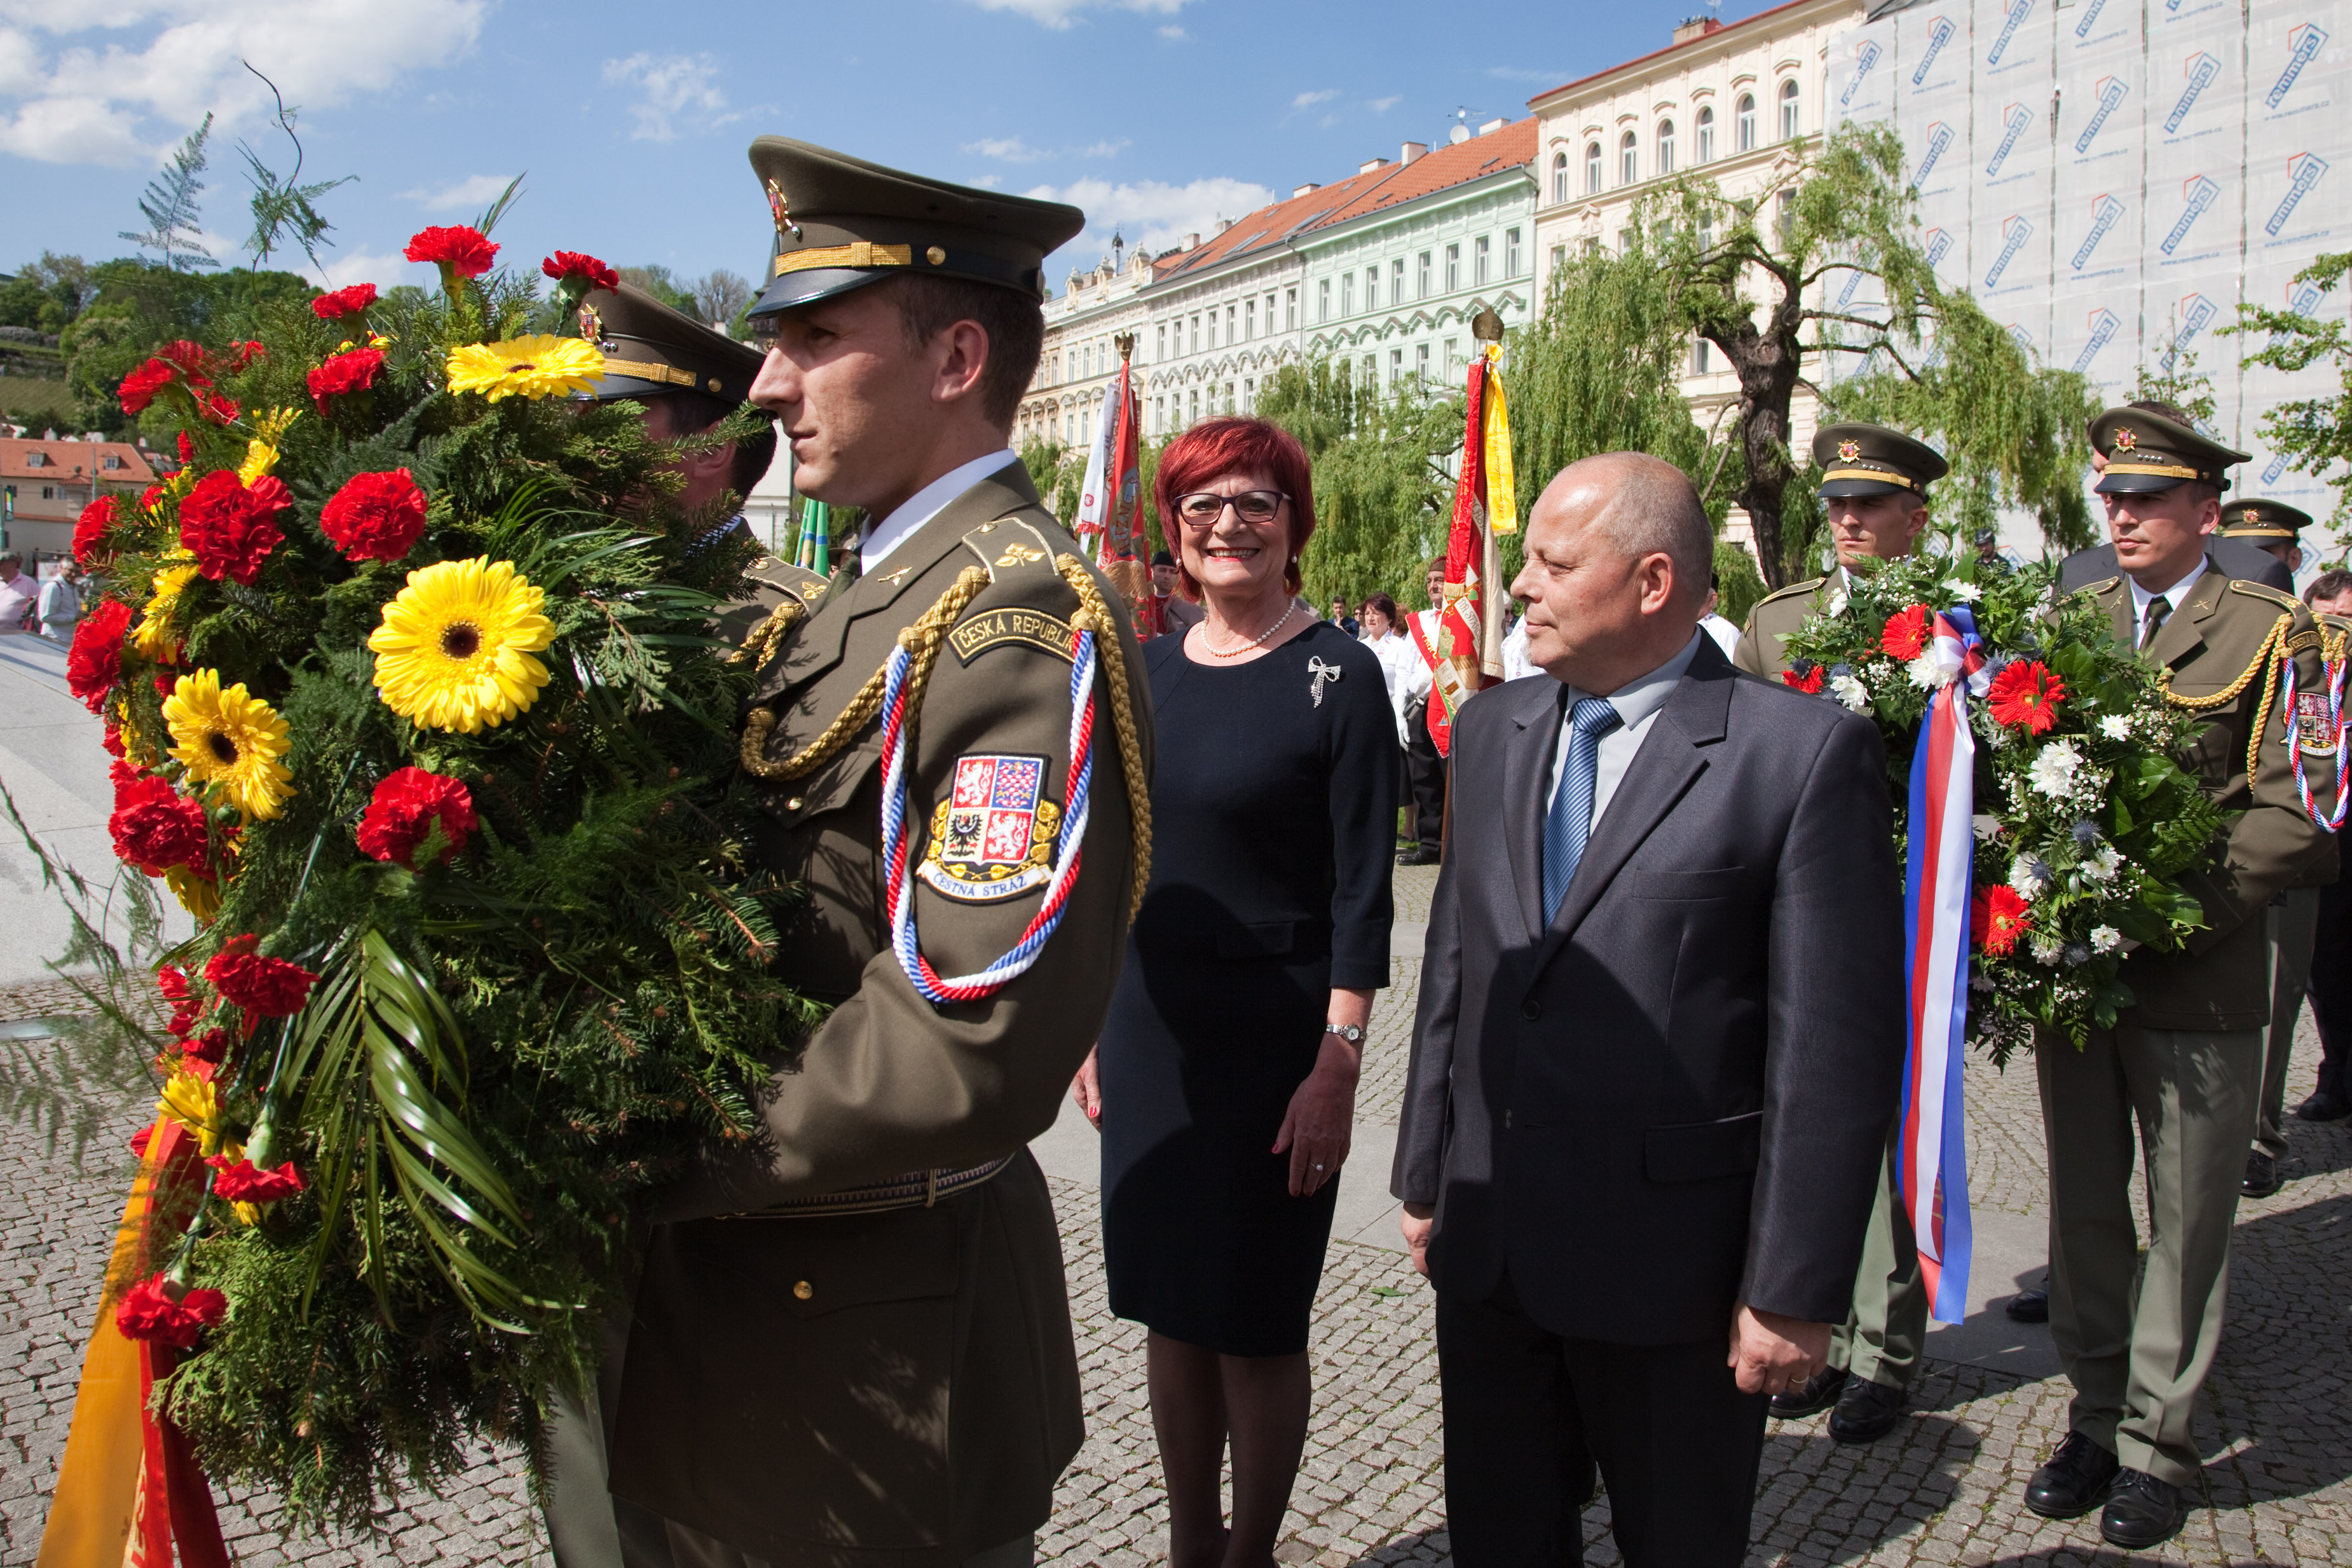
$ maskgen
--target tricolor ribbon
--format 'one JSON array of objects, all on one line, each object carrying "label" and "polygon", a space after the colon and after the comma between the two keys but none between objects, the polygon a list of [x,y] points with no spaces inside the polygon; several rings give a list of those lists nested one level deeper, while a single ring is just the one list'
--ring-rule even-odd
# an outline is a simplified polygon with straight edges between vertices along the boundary
[{"label": "tricolor ribbon", "polygon": [[1933,694],[1915,749],[1910,779],[1906,891],[1906,1040],[1897,1165],[1898,1194],[1910,1221],[1934,1321],[1957,1324],[1965,1319],[1971,1239],[1966,1164],[1963,1085],[1973,875],[1973,740],[1968,721],[1967,696],[1988,683],[1985,650],[1968,608],[1955,607],[1937,615],[1927,653],[1947,679]]},{"label": "tricolor ribbon", "polygon": [[2352,756],[2347,756],[2347,727],[2343,709],[2347,661],[2323,662],[2323,692],[2326,704],[2326,724],[2337,761],[2336,799],[2332,810],[2321,811],[2307,780],[2303,758],[2302,729],[2297,700],[2295,669],[2293,654],[2284,654],[2284,710],[2294,774],[2303,807],[2313,821],[2331,834],[2339,831],[2347,817],[2347,775],[2352,775]]}]

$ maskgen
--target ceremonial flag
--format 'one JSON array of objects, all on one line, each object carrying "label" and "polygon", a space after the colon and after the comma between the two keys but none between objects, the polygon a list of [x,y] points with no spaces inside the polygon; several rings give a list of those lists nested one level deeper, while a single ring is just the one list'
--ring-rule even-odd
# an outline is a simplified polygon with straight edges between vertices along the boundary
[{"label": "ceremonial flag", "polygon": [[1501,591],[1496,536],[1517,529],[1507,399],[1497,370],[1501,354],[1499,320],[1484,312],[1473,327],[1484,346],[1468,369],[1465,433],[1448,545],[1444,611],[1439,620],[1440,659],[1433,676],[1435,697],[1427,716],[1433,741],[1441,755],[1450,754],[1451,721],[1469,696],[1503,678],[1501,614],[1487,612],[1487,593]]},{"label": "ceremonial flag", "polygon": [[1102,416],[1108,440],[1098,440],[1090,460],[1089,485],[1096,458],[1101,459],[1100,486],[1081,493],[1080,523],[1084,530],[1091,500],[1098,518],[1097,563],[1133,613],[1139,632],[1154,621],[1149,565],[1140,558],[1148,535],[1139,527],[1139,405],[1131,385],[1132,335],[1121,334],[1115,340],[1122,357],[1117,381]]},{"label": "ceremonial flag", "polygon": [[1897,1163],[1899,1197],[1911,1222],[1922,1276],[1935,1322],[1963,1322],[1972,1247],[1966,1166],[1963,1087],[1973,885],[1973,740],[1968,720],[1967,697],[1988,685],[1983,645],[1965,606],[1937,615],[1927,653],[1947,680],[1933,695],[1915,750],[1909,785],[1906,907],[1907,1030]]},{"label": "ceremonial flag", "polygon": [[1093,540],[1099,559],[1101,538],[1107,532],[1112,511],[1108,484],[1112,448],[1116,444],[1118,410],[1116,392],[1097,413],[1089,439],[1087,460],[1082,483],[1077,513],[1072,531],[1083,541]]}]

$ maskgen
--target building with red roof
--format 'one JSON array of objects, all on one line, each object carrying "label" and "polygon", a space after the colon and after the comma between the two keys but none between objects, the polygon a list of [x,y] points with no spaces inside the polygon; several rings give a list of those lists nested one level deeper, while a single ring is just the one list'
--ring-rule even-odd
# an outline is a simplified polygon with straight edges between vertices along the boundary
[{"label": "building with red roof", "polygon": [[36,553],[55,556],[69,552],[73,529],[81,511],[98,494],[142,490],[158,477],[142,449],[129,443],[52,437],[39,439],[0,437],[0,514],[6,525],[6,549],[31,560]]}]

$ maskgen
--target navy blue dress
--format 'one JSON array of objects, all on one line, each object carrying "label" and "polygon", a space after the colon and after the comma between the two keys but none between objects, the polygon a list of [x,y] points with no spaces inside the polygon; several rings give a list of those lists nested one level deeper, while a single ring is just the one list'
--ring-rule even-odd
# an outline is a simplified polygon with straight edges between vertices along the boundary
[{"label": "navy blue dress", "polygon": [[1309,1197],[1287,1192],[1288,1155],[1270,1153],[1291,1096],[1317,1062],[1331,988],[1377,988],[1388,983],[1396,792],[1395,729],[1378,659],[1326,622],[1261,658],[1234,666],[1206,666],[1185,658],[1181,636],[1159,638],[1145,647],[1156,725],[1151,877],[1099,1050],[1106,1267],[1112,1311],[1177,1340],[1242,1356],[1303,1353],[1339,1182]]}]

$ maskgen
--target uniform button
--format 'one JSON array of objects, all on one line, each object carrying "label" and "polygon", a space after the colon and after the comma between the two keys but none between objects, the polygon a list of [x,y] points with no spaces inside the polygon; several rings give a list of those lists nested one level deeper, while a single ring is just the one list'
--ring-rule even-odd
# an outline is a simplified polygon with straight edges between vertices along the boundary
[{"label": "uniform button", "polygon": [[1535,1021],[1540,1019],[1543,1010],[1541,1004],[1538,1001],[1530,999],[1523,1004],[1522,1012],[1523,1018],[1529,1021]]},{"label": "uniform button", "polygon": [[793,812],[800,812],[805,805],[804,798],[794,797],[788,800],[786,803],[786,810]]},{"label": "uniform button", "polygon": [[793,1287],[793,1294],[798,1300],[804,1301],[814,1299],[814,1291],[813,1284],[805,1280],[796,1281]]}]

